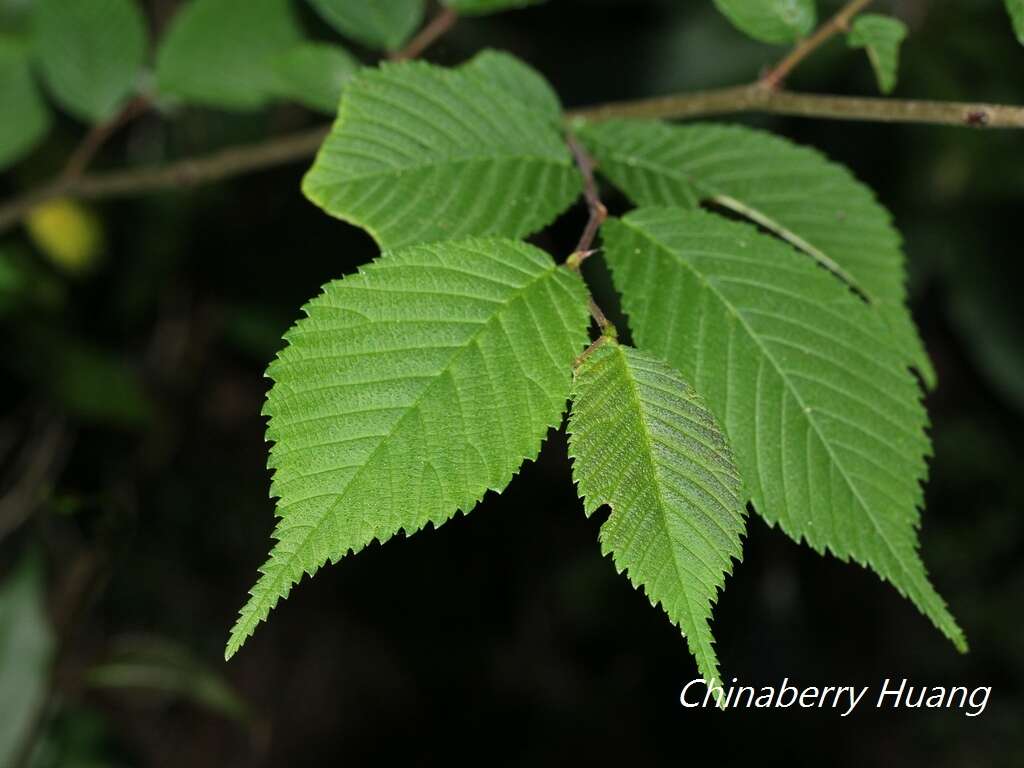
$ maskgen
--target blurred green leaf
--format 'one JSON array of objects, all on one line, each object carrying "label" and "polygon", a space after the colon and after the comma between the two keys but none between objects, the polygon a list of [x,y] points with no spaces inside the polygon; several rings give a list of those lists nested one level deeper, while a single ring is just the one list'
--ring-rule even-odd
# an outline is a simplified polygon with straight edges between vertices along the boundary
[{"label": "blurred green leaf", "polygon": [[876,77],[880,91],[886,94],[891,93],[896,84],[898,75],[900,46],[907,35],[907,27],[903,22],[895,18],[879,14],[864,14],[856,18],[847,37],[848,45],[853,48],[865,48]]},{"label": "blurred green leaf", "polygon": [[45,591],[42,566],[36,556],[28,554],[0,586],[0,765],[9,765],[25,746],[24,739],[45,703],[49,671],[55,647],[55,639],[45,611]]},{"label": "blurred green leaf", "polygon": [[108,724],[99,712],[77,707],[62,707],[48,724],[31,756],[29,768],[113,768],[121,763],[111,761],[108,744],[110,737]]},{"label": "blurred green leaf", "polygon": [[55,348],[52,375],[53,394],[69,412],[81,420],[102,425],[133,428],[145,425],[152,416],[152,405],[145,393],[138,378],[120,356],[77,342],[71,342]]},{"label": "blurred green leaf", "polygon": [[34,46],[43,76],[51,92],[60,105],[73,115],[86,121],[97,123],[111,118],[133,90],[146,54],[147,40],[144,19],[134,0],[37,0],[34,12]]},{"label": "blurred green leaf", "polygon": [[178,13],[166,34],[157,57],[157,82],[160,93],[190,102],[227,109],[244,110],[258,109],[274,98],[280,81],[274,60],[301,41],[301,32],[289,0],[194,0]]},{"label": "blurred green leaf", "polygon": [[275,68],[278,75],[277,94],[295,100],[311,109],[332,115],[336,113],[343,86],[361,66],[359,61],[340,46],[324,43],[307,42],[300,44],[275,59]]},{"label": "blurred green leaf", "polygon": [[221,676],[195,658],[187,649],[161,638],[133,638],[121,641],[106,661],[91,668],[86,675],[86,682],[93,687],[112,689],[137,689],[155,692],[187,700],[207,710],[246,724],[252,717],[248,706]]},{"label": "blurred green leaf", "polygon": [[0,31],[10,34],[16,34],[20,36],[30,30],[31,22],[31,10],[35,0],[0,0]]},{"label": "blurred green leaf", "polygon": [[546,0],[444,0],[444,4],[464,15],[480,15],[521,8],[546,2]]},{"label": "blurred green leaf", "polygon": [[1012,23],[1014,31],[1019,41],[1024,45],[1024,0],[1005,0],[1006,4]]},{"label": "blurred green leaf", "polygon": [[349,0],[308,0],[323,19],[334,27],[338,32],[370,47],[391,50],[399,49],[418,27],[424,15],[424,0],[379,0],[356,2]]},{"label": "blurred green leaf", "polygon": [[23,43],[7,37],[0,37],[0,104],[3,110],[3,117],[0,121],[0,170],[18,161],[36,145],[46,134],[51,124],[50,112],[40,95],[32,76],[28,49]]},{"label": "blurred green leaf", "polygon": [[38,264],[19,249],[0,246],[0,314],[26,308],[52,308],[60,304],[64,296],[64,288],[55,277],[41,269]]},{"label": "blurred green leaf", "polygon": [[789,44],[808,34],[816,23],[816,9],[815,0],[714,0],[715,5],[732,23],[738,29],[754,39],[773,44]]}]

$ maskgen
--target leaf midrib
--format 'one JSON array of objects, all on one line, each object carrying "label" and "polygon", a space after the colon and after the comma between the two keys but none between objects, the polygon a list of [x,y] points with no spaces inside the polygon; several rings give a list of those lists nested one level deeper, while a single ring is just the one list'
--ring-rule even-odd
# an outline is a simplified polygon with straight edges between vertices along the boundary
[{"label": "leaf midrib", "polygon": [[451,169],[456,171],[458,166],[469,164],[486,164],[501,161],[534,161],[569,170],[571,166],[568,156],[557,158],[553,156],[544,156],[528,152],[519,153],[507,152],[488,155],[469,155],[457,157],[436,157],[398,168],[390,167],[377,171],[369,171],[355,175],[338,177],[331,183],[323,183],[323,187],[337,186],[354,182],[374,181],[388,179],[396,180],[406,174],[429,170],[437,171]]},{"label": "leaf midrib", "polygon": [[[700,635],[701,620],[695,615],[683,574],[688,572],[680,563],[672,537],[667,515],[667,505],[662,490],[662,474],[654,455],[652,439],[644,416],[645,412],[637,383],[631,372],[625,352],[621,346],[616,345],[615,352],[619,359],[630,394],[637,413],[640,427],[639,432],[655,480],[655,492],[658,503],[658,514],[666,539],[671,543],[669,547],[675,572],[689,617],[696,634],[703,659],[703,666],[715,672],[716,680],[718,675],[717,664],[712,663],[707,656],[706,641],[701,643]],[[693,525],[693,530],[697,532],[712,551],[714,546],[700,529]],[[712,570],[708,564],[704,562],[704,566]]]}]

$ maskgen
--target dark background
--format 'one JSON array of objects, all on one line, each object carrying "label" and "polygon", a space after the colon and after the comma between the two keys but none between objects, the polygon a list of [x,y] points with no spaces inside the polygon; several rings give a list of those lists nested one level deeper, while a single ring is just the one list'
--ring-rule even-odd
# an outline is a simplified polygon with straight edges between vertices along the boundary
[{"label": "dark background", "polygon": [[[972,651],[962,657],[908,602],[866,570],[817,555],[751,516],[744,554],[716,608],[714,626],[724,675],[752,685],[878,685],[887,677],[931,685],[994,686],[988,709],[975,719],[955,710],[874,710],[872,694],[845,720],[836,712],[683,710],[678,691],[697,672],[680,633],[598,553],[599,517],[587,521],[573,492],[563,433],[555,434],[505,492],[437,530],[375,546],[303,582],[231,663],[221,661],[227,633],[269,548],[273,514],[260,409],[266,386],[262,373],[299,308],[323,284],[376,255],[368,236],[323,214],[299,194],[300,164],[194,190],[162,193],[97,206],[107,245],[94,268],[75,274],[51,262],[19,232],[0,241],[33,276],[29,287],[3,297],[0,450],[0,577],[31,550],[45,563],[48,612],[60,641],[47,705],[37,723],[35,765],[185,766],[447,764],[461,755],[489,765],[676,765],[688,761],[869,765],[1024,766],[1024,646],[1020,638],[1024,579],[1024,472],[1024,341],[1019,304],[1024,203],[1024,132],[748,118],[847,163],[892,211],[906,239],[914,310],[941,382],[928,398],[935,449],[921,539],[929,572],[966,631]],[[540,68],[570,106],[744,82],[783,51],[747,41],[704,2],[553,0],[543,7],[461,23],[429,56],[453,64],[486,45],[509,49]],[[905,1],[875,5],[899,13],[912,26],[896,96],[1024,102],[1024,57],[999,0]],[[140,119],[117,135],[96,161],[102,167],[159,162],[298,128],[322,118],[284,106],[248,117],[194,109]],[[792,88],[870,96],[875,87],[865,56],[835,41],[793,75]],[[67,120],[30,159],[0,179],[0,193],[13,194],[58,169],[84,129]],[[586,217],[578,206],[535,241],[562,258],[570,251]],[[128,658],[148,672],[152,685],[99,685],[96,666]],[[156,31],[177,3],[147,3]],[[331,36],[307,14],[313,34]]]}]

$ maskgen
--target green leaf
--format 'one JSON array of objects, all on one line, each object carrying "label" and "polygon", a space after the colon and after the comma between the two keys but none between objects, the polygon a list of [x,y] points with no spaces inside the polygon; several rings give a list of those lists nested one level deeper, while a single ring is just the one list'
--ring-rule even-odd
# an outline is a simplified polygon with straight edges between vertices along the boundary
[{"label": "green leaf", "polygon": [[187,102],[234,110],[253,110],[264,106],[276,96],[280,83],[276,60],[300,42],[301,33],[289,0],[194,0],[179,12],[170,25],[158,54],[156,75],[159,92]]},{"label": "green leaf", "polygon": [[814,28],[816,21],[816,0],[714,0],[715,5],[721,13],[727,17],[735,27],[750,37],[763,42],[774,44],[789,44],[805,36]]},{"label": "green leaf", "polygon": [[535,458],[548,429],[559,424],[569,394],[571,363],[588,340],[587,292],[578,276],[556,265],[546,253],[526,244],[492,238],[412,247],[386,254],[356,274],[331,283],[304,310],[307,315],[285,336],[288,344],[267,371],[274,383],[266,404],[273,496],[278,497],[276,542],[226,647],[229,658],[302,575],[404,530],[408,535],[431,523],[438,526],[459,512],[469,512],[488,490],[502,491],[524,460]]},{"label": "green leaf", "polygon": [[456,10],[463,15],[481,15],[499,12],[511,9],[518,9],[546,2],[546,0],[443,0],[444,4]]},{"label": "green leaf", "polygon": [[43,76],[53,96],[63,108],[76,117],[96,124],[111,118],[134,89],[146,55],[147,39],[144,19],[134,0],[37,0],[34,10],[34,46]]},{"label": "green leaf", "polygon": [[143,388],[138,372],[132,370],[122,356],[77,341],[55,342],[47,352],[49,360],[49,390],[64,409],[78,421],[110,428],[142,429],[151,423],[154,412],[153,404]]},{"label": "green leaf", "polygon": [[55,639],[45,611],[45,592],[41,565],[35,557],[26,557],[0,586],[0,766],[13,765],[16,757],[24,746],[24,741],[34,720],[45,703],[49,672],[55,646]]},{"label": "green leaf", "polygon": [[797,540],[869,566],[911,599],[961,651],[967,647],[960,629],[928,579],[918,552],[917,529],[930,445],[918,388],[881,320],[840,283],[785,244],[743,223],[732,222],[702,211],[650,207],[607,223],[603,231],[606,254],[638,345],[678,368],[707,402],[728,436],[756,511]]},{"label": "green leaf", "polygon": [[358,74],[346,87],[337,120],[302,185],[307,197],[332,215],[366,229],[383,248],[476,235],[526,236],[546,226],[578,197],[581,187],[580,179],[562,135],[547,112],[521,100],[540,98],[534,87],[523,86],[511,95],[486,75],[489,67],[471,64],[453,71],[421,62],[401,62]]},{"label": "green leaf", "polygon": [[702,677],[711,684],[719,682],[718,664],[709,624],[712,605],[732,568],[732,558],[741,558],[744,511],[739,475],[724,436],[702,400],[674,369],[644,352],[609,341],[586,358],[575,375],[569,428],[573,473],[588,516],[606,503],[613,511],[600,530],[602,553],[611,554],[620,572],[624,570],[635,587],[645,589],[653,606],[660,603],[673,623],[683,630]]},{"label": "green leaf", "polygon": [[562,116],[562,106],[558,96],[547,81],[534,69],[514,56],[500,51],[484,49],[459,69],[462,73],[478,82],[482,87],[500,90],[504,97],[514,99],[523,107],[545,115],[554,123],[560,123]]},{"label": "green leaf", "polygon": [[1014,31],[1019,41],[1024,45],[1024,0],[1005,0],[1007,9],[1011,19]]},{"label": "green leaf", "polygon": [[372,48],[396,51],[408,40],[420,24],[424,15],[424,0],[308,0],[324,20],[333,26],[338,32]]},{"label": "green leaf", "polygon": [[584,126],[578,133],[598,161],[601,172],[639,205],[674,205],[692,207],[703,201],[730,210],[767,229],[831,270],[875,307],[889,327],[908,364],[916,367],[930,388],[935,385],[935,373],[906,305],[905,262],[900,235],[892,224],[890,215],[877,201],[873,193],[842,166],[832,162],[818,152],[756,129],[712,124],[674,126],[655,121],[614,121]]},{"label": "green leaf", "polygon": [[895,18],[878,14],[864,14],[856,18],[847,37],[848,46],[855,48],[865,48],[878,82],[880,91],[886,94],[891,93],[897,82],[900,46],[907,35],[907,27],[903,22]]},{"label": "green leaf", "polygon": [[361,65],[352,55],[339,46],[323,43],[302,43],[278,57],[275,62],[278,79],[277,93],[283,97],[294,99],[311,109],[334,115],[337,111],[343,86],[354,75]]},{"label": "green leaf", "polygon": [[0,122],[0,169],[7,167],[19,160],[36,146],[49,130],[51,122],[51,116],[33,81],[28,52],[24,45],[12,39],[0,37],[0,102],[3,106],[3,118]]}]

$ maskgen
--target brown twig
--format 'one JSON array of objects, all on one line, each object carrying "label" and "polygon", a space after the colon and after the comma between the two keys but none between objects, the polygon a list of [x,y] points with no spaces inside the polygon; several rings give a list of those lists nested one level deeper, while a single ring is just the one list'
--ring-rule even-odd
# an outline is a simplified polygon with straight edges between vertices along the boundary
[{"label": "brown twig", "polygon": [[128,102],[113,118],[97,125],[90,130],[69,158],[62,173],[62,177],[66,182],[81,176],[97,153],[111,136],[121,127],[149,109],[150,103],[145,97],[140,95]]},{"label": "brown twig", "polygon": [[588,220],[573,255],[577,257],[576,262],[580,263],[592,253],[593,242],[601,226],[607,217],[608,211],[600,199],[594,174],[595,162],[585,148],[570,131],[566,136],[566,140],[583,180],[583,193],[588,209]]},{"label": "brown twig", "polygon": [[591,343],[580,355],[576,357],[573,363],[573,367],[574,371],[580,367],[590,356],[608,342],[610,337],[606,335],[602,335],[596,340]]},{"label": "brown twig", "polygon": [[[607,217],[608,211],[600,199],[597,185],[594,175],[595,162],[588,152],[572,133],[567,132],[566,140],[583,180],[583,192],[588,208],[588,220],[575,250],[566,261],[566,268],[579,273],[583,261],[594,253],[592,246],[600,227]],[[588,308],[592,317],[597,324],[603,337],[617,338],[617,330],[591,295],[588,295]]]},{"label": "brown twig", "polygon": [[63,197],[91,200],[127,196],[165,189],[187,187],[213,181],[229,179],[235,176],[304,159],[314,154],[325,138],[329,129],[323,126],[256,144],[229,148],[205,156],[183,160],[162,166],[84,175],[70,179],[60,178],[0,207],[0,233],[19,221],[35,206],[53,199]]},{"label": "brown twig", "polygon": [[405,47],[389,56],[392,60],[399,61],[417,58],[425,52],[429,47],[450,30],[458,20],[458,13],[450,7],[445,7],[407,43]]},{"label": "brown twig", "polygon": [[764,87],[773,90],[778,89],[790,73],[807,57],[835,35],[848,30],[851,20],[872,2],[872,0],[851,0],[830,19],[819,27],[813,34],[796,45],[790,53],[764,75],[759,82]]}]

